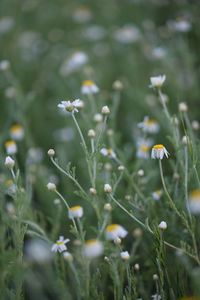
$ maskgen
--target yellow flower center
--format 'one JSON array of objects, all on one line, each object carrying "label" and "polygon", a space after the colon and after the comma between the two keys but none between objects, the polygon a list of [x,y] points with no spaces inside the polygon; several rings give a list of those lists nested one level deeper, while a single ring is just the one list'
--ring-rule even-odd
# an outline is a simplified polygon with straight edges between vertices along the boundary
[{"label": "yellow flower center", "polygon": [[158,150],[164,149],[164,146],[161,144],[157,144],[159,145],[154,145],[153,149]]},{"label": "yellow flower center", "polygon": [[94,85],[94,82],[92,80],[89,80],[85,81],[81,84],[84,86],[90,86]]},{"label": "yellow flower center", "polygon": [[70,210],[73,211],[78,210],[82,208],[81,206],[73,206],[75,207],[71,207]]},{"label": "yellow flower center", "polygon": [[6,148],[7,147],[14,145],[15,145],[15,141],[10,140],[12,141],[7,141],[5,144]]},{"label": "yellow flower center", "polygon": [[113,231],[120,227],[118,224],[111,224],[113,225],[109,225],[106,227],[106,231],[109,232]]},{"label": "yellow flower center", "polygon": [[11,180],[7,180],[5,183],[6,186],[8,186],[12,184],[14,182]]},{"label": "yellow flower center", "polygon": [[18,125],[13,125],[10,129],[11,132],[15,132],[18,131],[22,129],[22,126]]},{"label": "yellow flower center", "polygon": [[58,246],[64,243],[62,242],[64,241],[59,241],[61,242],[56,242],[56,246],[57,244]]},{"label": "yellow flower center", "polygon": [[160,190],[156,190],[155,192],[158,196],[159,194],[160,196],[161,192]]},{"label": "yellow flower center", "polygon": [[192,191],[191,192],[189,196],[191,199],[196,201],[200,200],[200,189],[196,189]]},{"label": "yellow flower center", "polygon": [[91,239],[87,241],[86,240],[85,245],[89,246],[94,244],[98,241],[95,239]]},{"label": "yellow flower center", "polygon": [[112,150],[114,149],[111,148],[107,149],[107,151],[108,155],[112,153],[114,151]]},{"label": "yellow flower center", "polygon": [[151,119],[145,122],[145,123],[147,126],[156,125],[159,123],[155,120],[153,119]]},{"label": "yellow flower center", "polygon": [[145,152],[149,152],[149,147],[145,146],[141,146],[140,149],[141,151]]}]

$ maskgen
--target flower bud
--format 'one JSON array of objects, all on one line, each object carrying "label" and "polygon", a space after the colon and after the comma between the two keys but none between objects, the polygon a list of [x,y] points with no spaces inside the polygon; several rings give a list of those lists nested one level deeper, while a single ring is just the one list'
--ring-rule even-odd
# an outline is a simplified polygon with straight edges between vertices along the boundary
[{"label": "flower bud", "polygon": [[88,137],[93,138],[95,137],[95,131],[92,129],[91,128],[88,132]]},{"label": "flower bud", "polygon": [[112,209],[112,207],[110,203],[106,203],[104,206],[104,210],[110,212]]},{"label": "flower bud", "polygon": [[64,261],[71,262],[73,261],[73,257],[72,254],[67,251],[66,251],[64,252],[63,253],[63,258],[66,260]]},{"label": "flower bud", "polygon": [[139,174],[137,175],[141,177],[144,176],[144,171],[145,170],[142,169],[138,170],[137,174]]},{"label": "flower bud", "polygon": [[103,119],[103,118],[102,114],[95,114],[94,117],[94,121],[97,123],[101,123]]},{"label": "flower bud", "polygon": [[179,111],[182,112],[187,112],[188,108],[187,104],[183,102],[179,103]]},{"label": "flower bud", "polygon": [[122,165],[121,164],[118,168],[119,171],[124,171],[125,167]]},{"label": "flower bud", "polygon": [[168,229],[167,228],[167,223],[164,221],[163,221],[158,225],[159,229],[164,230]]},{"label": "flower bud", "polygon": [[159,278],[157,274],[153,274],[153,280],[156,281],[159,279]]},{"label": "flower bud", "polygon": [[121,244],[121,240],[118,236],[114,241],[114,242],[116,245],[120,245]]},{"label": "flower bud", "polygon": [[115,81],[114,81],[112,86],[113,88],[114,89],[119,91],[123,89],[123,85],[121,81],[117,80]]},{"label": "flower bud", "polygon": [[112,186],[111,188],[110,184],[105,184],[104,187],[104,191],[107,193],[111,193],[112,191]]},{"label": "flower bud", "polygon": [[55,191],[56,189],[56,185],[53,183],[48,183],[47,186],[48,190],[51,191]]},{"label": "flower bud", "polygon": [[55,153],[54,149],[49,149],[48,152],[47,152],[50,157],[52,157],[56,154]]},{"label": "flower bud", "polygon": [[139,271],[140,267],[138,263],[137,262],[134,266],[134,269],[137,271]]},{"label": "flower bud", "polygon": [[90,190],[89,190],[91,195],[96,195],[97,193],[96,189],[94,188],[90,188]]},{"label": "flower bud", "polygon": [[5,166],[10,169],[12,169],[14,167],[15,163],[15,161],[9,156],[7,156],[5,160]]},{"label": "flower bud", "polygon": [[127,252],[129,251],[124,251],[120,253],[120,255],[123,261],[124,260],[128,260],[130,257],[129,253]]},{"label": "flower bud", "polygon": [[102,110],[102,114],[105,115],[106,115],[110,114],[110,110],[108,106],[103,106]]}]

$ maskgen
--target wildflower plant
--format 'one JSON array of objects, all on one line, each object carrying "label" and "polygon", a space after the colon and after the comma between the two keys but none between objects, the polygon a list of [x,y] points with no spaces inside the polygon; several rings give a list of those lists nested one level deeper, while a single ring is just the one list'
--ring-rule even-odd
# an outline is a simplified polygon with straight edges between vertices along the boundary
[{"label": "wildflower plant", "polygon": [[[20,11],[16,5],[11,6],[4,0],[0,5],[7,15],[0,17],[0,38],[2,42],[0,68],[1,119],[0,176],[0,278],[0,293],[2,299],[91,299],[137,300],[142,299],[198,299],[200,295],[199,285],[200,247],[199,232],[200,197],[199,160],[199,116],[196,108],[199,92],[198,65],[198,40],[200,42],[197,4],[178,0],[172,11],[169,1],[140,1],[117,2],[85,3],[52,3],[44,0],[42,5],[34,1],[22,1]],[[185,16],[177,18],[178,13]]]}]

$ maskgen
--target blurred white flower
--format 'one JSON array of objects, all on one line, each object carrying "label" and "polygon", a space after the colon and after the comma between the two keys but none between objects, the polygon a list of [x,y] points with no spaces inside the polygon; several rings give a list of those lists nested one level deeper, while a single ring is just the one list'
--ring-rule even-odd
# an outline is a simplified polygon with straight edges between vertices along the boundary
[{"label": "blurred white flower", "polygon": [[129,260],[130,256],[128,252],[129,251],[127,251],[120,252],[120,255],[123,260]]},{"label": "blurred white flower", "polygon": [[159,200],[161,198],[162,194],[162,190],[157,190],[153,192],[152,195],[154,199],[155,200]]},{"label": "blurred white flower", "polygon": [[150,87],[153,88],[161,88],[163,84],[166,79],[166,75],[161,75],[154,77],[150,77],[151,84]]},{"label": "blurred white flower", "polygon": [[5,160],[5,166],[9,168],[10,169],[12,169],[14,167],[15,163],[15,161],[9,156],[7,156]]},{"label": "blurred white flower", "polygon": [[112,148],[106,149],[107,148],[102,148],[100,151],[100,153],[104,156],[108,156],[110,158],[116,158],[116,155]]},{"label": "blurred white flower", "polygon": [[128,233],[126,229],[120,225],[116,224],[110,224],[112,225],[108,225],[105,230],[105,235],[107,240],[116,240],[118,238],[122,238],[126,237],[126,236]]},{"label": "blurred white flower", "polygon": [[33,163],[37,163],[41,162],[44,156],[44,153],[42,149],[40,148],[30,148],[28,151],[28,162],[29,164]]},{"label": "blurred white flower", "polygon": [[0,20],[0,34],[3,34],[7,32],[12,29],[12,28],[14,25],[14,19],[12,17],[6,16],[4,18],[3,16]]},{"label": "blurred white flower", "polygon": [[86,241],[84,245],[84,255],[88,258],[90,259],[93,258],[100,256],[103,253],[104,247],[102,242],[96,239],[92,239],[87,241]]},{"label": "blurred white flower", "polygon": [[100,40],[105,37],[106,33],[106,31],[102,26],[94,25],[92,26],[91,26],[87,28],[83,31],[83,35],[85,39],[91,41],[95,41]]},{"label": "blurred white flower", "polygon": [[200,189],[196,189],[192,191],[189,194],[189,208],[191,213],[195,215],[196,215],[200,214]]},{"label": "blurred white flower", "polygon": [[168,158],[169,153],[168,152],[164,146],[160,144],[156,145],[154,145],[152,149],[151,158],[154,159],[160,159],[162,160],[164,156],[164,155]]},{"label": "blurred white flower", "polygon": [[145,117],[143,122],[138,123],[138,127],[142,129],[142,131],[146,133],[150,133],[155,134],[159,132],[160,127],[157,121],[153,119],[149,119],[149,117],[145,116],[147,117]]},{"label": "blurred white flower", "polygon": [[99,88],[97,86],[94,82],[95,81],[89,80],[87,80],[82,83],[81,92],[82,94],[86,94],[88,95],[92,94],[97,93],[99,92]]},{"label": "blurred white flower", "polygon": [[57,130],[53,132],[53,136],[56,141],[59,142],[68,142],[74,139],[75,137],[75,132],[73,128],[69,127],[64,127],[66,128],[62,128]]},{"label": "blurred white flower", "polygon": [[182,32],[186,32],[190,31],[191,27],[192,27],[190,22],[189,21],[185,19],[180,17],[181,18],[177,18],[174,22],[174,20],[169,20],[167,23],[168,27],[173,30],[176,31]]},{"label": "blurred white flower", "polygon": [[68,215],[70,219],[77,218],[81,218],[83,215],[83,208],[80,206],[74,206],[70,208],[69,213]]},{"label": "blurred white flower", "polygon": [[8,155],[11,155],[16,154],[18,149],[17,150],[17,146],[15,142],[16,141],[10,140],[12,141],[7,141],[5,144],[6,151]]},{"label": "blurred white flower", "polygon": [[139,30],[136,26],[131,24],[128,24],[123,27],[118,29],[114,32],[114,39],[121,43],[128,44],[134,43],[134,42],[138,41],[141,37],[140,31]]},{"label": "blurred white flower", "polygon": [[38,238],[36,238],[29,240],[25,245],[25,257],[29,260],[38,263],[46,263],[50,261],[52,257],[52,254],[49,248],[49,246],[47,242]]},{"label": "blurred white flower", "polygon": [[85,52],[81,51],[76,51],[78,52],[75,52],[63,62],[60,68],[60,72],[62,76],[65,76],[73,72],[77,71],[88,62],[89,58],[87,54]]},{"label": "blurred white flower", "polygon": [[83,6],[79,6],[81,7],[76,8],[72,16],[74,21],[78,23],[86,23],[91,20],[92,16],[91,9],[90,11],[89,7]]},{"label": "blurred white flower", "polygon": [[166,55],[166,50],[162,47],[157,47],[152,50],[152,54],[153,58],[158,59],[163,59]]},{"label": "blurred white flower", "polygon": [[60,235],[59,240],[57,240],[55,244],[54,243],[51,249],[52,252],[58,252],[56,251],[62,252],[68,249],[67,248],[67,247],[64,245],[70,241],[69,239],[65,239],[63,238],[65,237],[61,236]]},{"label": "blurred white flower", "polygon": [[24,130],[22,126],[17,124],[15,125],[13,125],[10,129],[10,135],[12,139],[18,141],[23,139],[24,137]]}]

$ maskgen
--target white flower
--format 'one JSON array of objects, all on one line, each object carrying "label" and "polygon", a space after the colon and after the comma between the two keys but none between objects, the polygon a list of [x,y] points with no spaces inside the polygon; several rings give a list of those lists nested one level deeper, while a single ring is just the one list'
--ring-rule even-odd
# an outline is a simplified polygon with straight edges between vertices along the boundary
[{"label": "white flower", "polygon": [[153,119],[148,119],[150,118],[146,116],[144,119],[144,121],[139,123],[138,126],[138,127],[142,129],[143,132],[148,133],[152,133],[154,134],[158,132],[160,128],[160,127],[157,121]]},{"label": "white flower", "polygon": [[102,109],[102,111],[101,111],[103,115],[107,115],[110,114],[110,110],[108,106],[103,106]]},{"label": "white flower", "polygon": [[55,150],[53,149],[49,149],[48,152],[47,152],[50,157],[53,157],[55,154]]},{"label": "white flower", "polygon": [[96,257],[100,256],[103,252],[104,248],[103,243],[100,241],[96,239],[92,239],[87,241],[86,240],[84,247],[84,255],[88,258],[90,259]]},{"label": "white flower", "polygon": [[92,16],[91,11],[88,7],[82,6],[77,8],[76,9],[73,14],[73,16],[72,16],[75,22],[80,23],[84,23],[88,22],[91,18]]},{"label": "white flower", "polygon": [[12,141],[7,141],[5,144],[6,150],[8,155],[12,155],[17,153],[17,146],[15,142],[16,141],[10,140]]},{"label": "white flower", "polygon": [[0,61],[0,70],[3,71],[7,71],[10,67],[10,62],[7,60],[4,60]]},{"label": "white flower", "polygon": [[5,160],[5,166],[9,168],[10,169],[12,169],[14,167],[15,163],[15,161],[9,156],[7,156]]},{"label": "white flower", "polygon": [[65,241],[63,236],[61,236],[60,235],[59,240],[57,240],[55,244],[54,243],[51,249],[52,252],[58,252],[56,251],[62,252],[68,249],[67,248],[65,245],[67,243],[71,240],[67,239],[65,239]]},{"label": "white flower", "polygon": [[191,191],[189,195],[189,208],[191,213],[195,215],[196,215],[200,214],[200,189],[196,189],[192,191]]},{"label": "white flower", "polygon": [[174,21],[171,20],[168,22],[168,26],[172,29],[176,31],[183,32],[188,32],[191,28],[191,23],[187,20],[183,18],[178,18]]},{"label": "white flower", "polygon": [[27,244],[26,245],[25,251],[27,259],[31,261],[36,262],[42,264],[46,263],[50,261],[52,257],[52,254],[49,248],[49,246],[47,242],[38,238],[34,238],[30,240],[29,240]]},{"label": "white flower", "polygon": [[82,85],[81,89],[81,93],[84,94],[90,95],[91,94],[98,93],[99,91],[99,89],[95,83],[91,80],[87,80],[83,82]]},{"label": "white flower", "polygon": [[162,160],[164,156],[164,155],[168,158],[169,153],[168,152],[164,146],[160,144],[153,146],[151,156],[152,159],[160,159]]},{"label": "white flower", "polygon": [[83,103],[82,105],[83,102],[79,99],[77,99],[73,101],[61,101],[61,104],[58,104],[58,107],[65,111],[72,113],[74,112],[78,112],[78,108],[79,109],[83,107]]},{"label": "white flower", "polygon": [[124,238],[128,233],[126,229],[120,225],[116,224],[110,224],[112,225],[108,225],[105,230],[105,235],[107,240],[116,240],[118,238]]},{"label": "white flower", "polygon": [[166,51],[165,49],[161,47],[156,47],[158,48],[154,48],[152,51],[152,56],[156,59],[163,59],[166,55]]},{"label": "white flower", "polygon": [[139,40],[141,36],[139,29],[134,25],[130,24],[128,24],[123,27],[118,29],[114,32],[114,39],[119,42],[122,43],[126,44],[130,44],[135,42]]},{"label": "white flower", "polygon": [[182,112],[187,112],[188,111],[188,107],[186,103],[185,102],[181,102],[180,104],[179,102],[179,111]]},{"label": "white flower", "polygon": [[166,75],[160,75],[156,77],[151,77],[150,79],[151,83],[150,87],[153,88],[161,88],[163,84],[166,79]]},{"label": "white flower", "polygon": [[75,218],[81,218],[83,215],[83,208],[80,206],[74,206],[70,208],[69,213],[69,217],[70,219]]},{"label": "white flower", "polygon": [[142,158],[147,159],[149,158],[149,152],[150,148],[148,146],[142,145],[144,146],[140,146],[137,151],[136,155],[138,158]]},{"label": "white flower", "polygon": [[127,252],[129,251],[124,251],[120,253],[121,258],[124,260],[128,260],[130,257],[129,253]]},{"label": "white flower", "polygon": [[153,294],[155,295],[152,295],[153,300],[161,300],[161,296],[157,294]]},{"label": "white flower", "polygon": [[158,224],[159,229],[164,230],[168,229],[167,228],[167,223],[165,221],[161,221],[159,225]]},{"label": "white flower", "polygon": [[89,59],[87,54],[81,51],[76,51],[78,52],[75,52],[69,57],[64,61],[60,69],[60,71],[61,75],[65,76],[69,74],[78,70],[87,63]]},{"label": "white flower", "polygon": [[103,121],[103,117],[102,114],[95,114],[93,119],[95,119],[93,120],[97,123],[101,123]]},{"label": "white flower", "polygon": [[10,129],[10,135],[12,139],[17,141],[18,140],[22,140],[24,137],[24,130],[22,126],[17,124],[15,125],[13,125]]},{"label": "white flower", "polygon": [[100,151],[100,152],[102,155],[107,156],[111,158],[116,158],[116,155],[112,148],[106,149],[107,148],[102,148]]},{"label": "white flower", "polygon": [[161,190],[157,190],[153,192],[152,195],[154,199],[155,200],[159,200],[160,199],[162,195],[162,191]]}]

